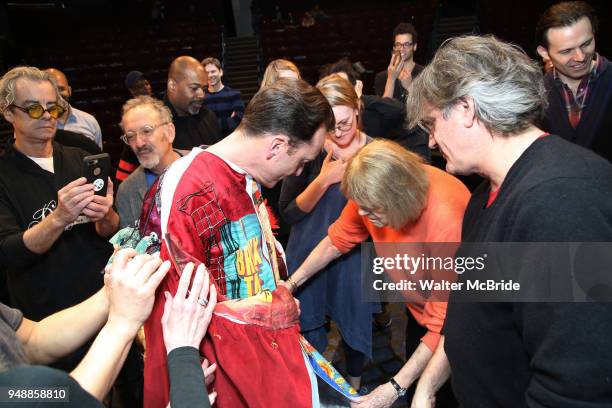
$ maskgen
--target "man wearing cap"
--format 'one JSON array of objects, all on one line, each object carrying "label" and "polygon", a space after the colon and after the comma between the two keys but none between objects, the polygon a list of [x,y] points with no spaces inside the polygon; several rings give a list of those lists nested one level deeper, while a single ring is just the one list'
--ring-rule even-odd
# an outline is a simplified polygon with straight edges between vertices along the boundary
[{"label": "man wearing cap", "polygon": [[152,88],[150,82],[145,78],[143,73],[139,71],[133,71],[129,72],[125,80],[125,84],[127,88],[133,97],[137,97],[141,95],[145,95],[152,96]]},{"label": "man wearing cap", "polygon": [[102,149],[102,132],[99,124],[93,115],[73,107],[69,104],[72,93],[72,89],[68,82],[64,73],[55,68],[49,68],[44,71],[49,73],[52,80],[56,83],[60,96],[68,103],[66,112],[57,120],[57,128],[66,130],[82,134],[92,140]]}]

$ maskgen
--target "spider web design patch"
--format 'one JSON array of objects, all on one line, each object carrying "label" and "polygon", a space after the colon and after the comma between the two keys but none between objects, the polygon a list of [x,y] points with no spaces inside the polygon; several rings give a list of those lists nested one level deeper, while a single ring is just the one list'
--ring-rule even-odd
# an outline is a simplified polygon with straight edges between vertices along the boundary
[{"label": "spider web design patch", "polygon": [[[237,251],[239,247],[231,233],[229,220],[225,215],[219,204],[213,183],[207,183],[203,188],[196,192],[188,195],[178,201],[178,210],[188,215],[191,219],[195,230],[203,245],[205,263],[215,282],[217,289],[224,295],[240,293],[240,279],[236,274],[226,275],[223,265],[225,260],[223,246],[229,254]],[[197,200],[196,204],[201,204],[194,208],[190,204],[192,200]]]}]

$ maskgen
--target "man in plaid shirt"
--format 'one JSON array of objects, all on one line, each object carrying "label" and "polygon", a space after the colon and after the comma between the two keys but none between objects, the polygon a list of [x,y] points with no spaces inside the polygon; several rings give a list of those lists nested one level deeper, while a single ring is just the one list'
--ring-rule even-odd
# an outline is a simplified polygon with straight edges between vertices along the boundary
[{"label": "man in plaid shirt", "polygon": [[593,8],[586,3],[580,1],[557,3],[544,12],[536,27],[537,50],[541,58],[552,61],[553,69],[544,77],[548,93],[549,106],[546,113],[544,128],[552,133],[557,134],[575,143],[592,150],[612,161],[612,137],[609,133],[612,129],[612,71],[608,60],[595,52],[595,35],[598,25],[597,17]]}]

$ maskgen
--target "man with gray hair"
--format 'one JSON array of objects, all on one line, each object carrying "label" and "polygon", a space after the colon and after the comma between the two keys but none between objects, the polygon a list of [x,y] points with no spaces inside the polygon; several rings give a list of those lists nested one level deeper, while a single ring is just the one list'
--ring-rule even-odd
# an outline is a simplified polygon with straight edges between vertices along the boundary
[{"label": "man with gray hair", "polygon": [[[480,174],[486,179],[473,193],[465,213],[462,231],[462,242],[612,242],[612,165],[597,155],[558,136],[545,133],[536,126],[546,107],[546,93],[540,67],[518,48],[492,37],[466,36],[450,40],[439,49],[432,61],[412,84],[408,102],[411,120],[427,129],[430,134],[430,147],[437,146],[447,161],[446,169],[453,174]],[[611,404],[612,352],[609,343],[612,333],[612,303],[459,303],[451,293],[444,330],[446,341],[422,376],[416,391],[416,400],[430,402],[440,381],[427,381],[436,373],[452,373],[453,390],[462,406],[508,407],[529,406],[567,407],[574,406],[605,407]],[[549,265],[545,257],[541,256],[536,262],[544,273]]]},{"label": "man with gray hair", "polygon": [[[104,277],[100,274],[112,252],[112,247],[107,240],[117,229],[120,219],[113,209],[113,188],[109,178],[106,195],[94,195],[94,186],[83,177],[83,158],[88,154],[81,149],[63,146],[54,142],[58,118],[65,112],[66,108],[49,74],[34,67],[17,67],[6,73],[0,80],[0,111],[14,129],[14,141],[9,142],[4,153],[0,158],[0,263],[5,267],[11,306],[19,308],[27,319],[40,320],[57,311],[81,302],[102,287]],[[67,369],[78,362],[84,353],[83,349],[62,366]]]},{"label": "man with gray hair", "polygon": [[129,146],[136,156],[140,165],[119,187],[117,194],[116,206],[119,214],[121,227],[133,226],[135,221],[139,219],[143,201],[147,191],[161,173],[173,162],[188,152],[173,149],[172,144],[175,137],[175,129],[169,108],[160,101],[149,96],[139,96],[126,102],[123,107],[121,126],[124,132],[121,138],[124,143]]}]

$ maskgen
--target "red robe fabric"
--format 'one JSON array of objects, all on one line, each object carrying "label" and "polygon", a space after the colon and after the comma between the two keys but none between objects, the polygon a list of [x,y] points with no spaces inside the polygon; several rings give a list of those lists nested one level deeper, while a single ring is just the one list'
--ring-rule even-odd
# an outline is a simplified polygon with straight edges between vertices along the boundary
[{"label": "red robe fabric", "polygon": [[[166,356],[161,324],[165,300],[163,294],[166,290],[175,295],[183,266],[190,261],[206,265],[221,296],[220,300],[243,298],[247,299],[220,303],[217,307],[206,338],[200,348],[201,354],[218,365],[214,387],[218,392],[217,407],[249,407],[312,406],[311,385],[300,346],[298,317],[293,298],[284,288],[275,290],[273,268],[285,269],[284,262],[270,241],[271,232],[264,205],[253,179],[239,169],[216,156],[195,148],[191,153],[175,163],[152,188],[144,203],[140,222],[142,235],[155,231],[162,239],[160,255],[163,260],[171,259],[173,266],[158,289],[152,313],[145,325],[146,345],[144,383],[144,408],[165,408],[169,400],[169,384]],[[266,290],[274,292],[267,302],[253,296]]]}]

